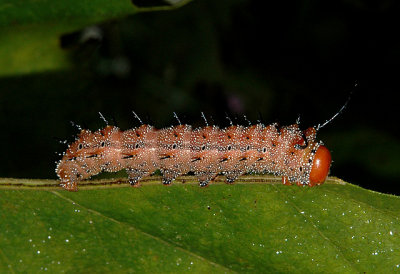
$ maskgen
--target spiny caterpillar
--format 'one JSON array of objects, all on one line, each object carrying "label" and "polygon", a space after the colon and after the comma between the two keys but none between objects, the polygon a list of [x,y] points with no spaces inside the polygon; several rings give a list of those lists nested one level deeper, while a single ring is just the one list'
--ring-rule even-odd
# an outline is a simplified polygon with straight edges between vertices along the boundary
[{"label": "spiny caterpillar", "polygon": [[194,129],[189,125],[178,125],[158,130],[149,125],[143,124],[139,127],[123,131],[114,126],[108,126],[98,131],[82,130],[74,142],[70,145],[57,165],[56,172],[61,181],[61,186],[70,191],[77,191],[77,184],[82,180],[86,179],[103,171],[114,172],[124,169],[127,171],[130,184],[135,187],[139,186],[140,179],[151,174],[158,169],[163,173],[162,183],[167,186],[177,177],[192,171],[198,179],[200,186],[205,187],[219,174],[226,175],[226,183],[232,184],[239,176],[249,172],[262,173],[272,173],[281,177],[284,184],[296,183],[302,185],[314,186],[324,183],[330,169],[331,157],[329,150],[320,142],[316,142],[316,132],[321,127],[311,127],[303,131],[299,129],[298,123],[280,128],[276,123],[267,126],[260,124],[245,126],[234,125],[221,129],[216,126],[210,126]]}]

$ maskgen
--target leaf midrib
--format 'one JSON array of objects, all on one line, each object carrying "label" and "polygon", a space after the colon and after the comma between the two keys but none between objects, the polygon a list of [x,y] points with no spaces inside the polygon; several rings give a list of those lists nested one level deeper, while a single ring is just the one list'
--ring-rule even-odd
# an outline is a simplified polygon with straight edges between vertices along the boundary
[{"label": "leaf midrib", "polygon": [[144,231],[140,229],[129,223],[123,222],[102,213],[93,209],[86,207],[73,200],[69,198],[64,196],[57,191],[49,191],[53,194],[64,200],[82,208],[93,214],[106,219],[119,225],[124,225],[143,234],[143,235],[155,240],[162,244],[179,250],[189,255],[197,258],[210,264],[223,269],[229,272],[235,272],[235,271],[225,266],[211,260],[198,254],[178,246],[173,242],[168,241]]}]

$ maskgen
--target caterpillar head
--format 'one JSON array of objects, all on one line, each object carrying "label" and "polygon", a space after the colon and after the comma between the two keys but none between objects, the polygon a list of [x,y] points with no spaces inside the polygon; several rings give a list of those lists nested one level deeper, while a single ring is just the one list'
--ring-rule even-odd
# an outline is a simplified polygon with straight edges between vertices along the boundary
[{"label": "caterpillar head", "polygon": [[[331,155],[329,149],[320,143],[312,150],[313,156],[310,174],[309,175],[309,186],[313,186],[322,184],[326,179],[328,175],[331,163]],[[306,140],[311,143],[316,139],[317,128],[311,127],[304,131],[304,135]]]},{"label": "caterpillar head", "polygon": [[312,186],[318,185],[323,183],[327,177],[330,168],[331,162],[331,156],[330,152],[325,146],[321,145],[320,145],[316,151],[315,154],[313,161],[309,179],[309,185]]}]

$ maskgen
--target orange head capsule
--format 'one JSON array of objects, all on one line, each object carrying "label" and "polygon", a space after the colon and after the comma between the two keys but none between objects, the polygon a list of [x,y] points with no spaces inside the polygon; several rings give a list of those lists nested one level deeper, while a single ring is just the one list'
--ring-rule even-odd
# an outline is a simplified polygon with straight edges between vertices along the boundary
[{"label": "orange head capsule", "polygon": [[310,174],[310,186],[313,186],[321,184],[324,182],[328,174],[330,168],[331,160],[331,156],[330,152],[325,146],[321,145],[317,150],[313,161],[312,168]]}]

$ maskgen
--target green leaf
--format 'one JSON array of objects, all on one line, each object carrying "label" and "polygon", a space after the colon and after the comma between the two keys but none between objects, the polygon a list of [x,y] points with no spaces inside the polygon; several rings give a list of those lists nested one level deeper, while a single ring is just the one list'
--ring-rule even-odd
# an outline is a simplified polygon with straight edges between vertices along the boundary
[{"label": "green leaf", "polygon": [[279,178],[263,176],[248,176],[232,186],[218,181],[207,188],[201,188],[189,177],[182,178],[185,183],[177,182],[169,187],[163,186],[157,178],[152,177],[139,188],[131,188],[121,180],[108,181],[104,180],[83,182],[78,192],[72,193],[60,189],[55,181],[0,179],[0,269],[7,269],[13,272],[36,272],[40,270],[78,272],[135,271],[158,272],[180,272],[190,270],[197,272],[225,272],[229,271],[264,272],[389,272],[400,269],[400,225],[399,221],[400,203],[398,197],[374,192],[346,183],[336,178],[329,178],[326,184],[314,188],[280,185]]},{"label": "green leaf", "polygon": [[130,0],[59,0],[55,1],[45,0],[32,0],[22,1],[6,0],[0,2],[0,76],[68,69],[71,65],[68,58],[67,51],[60,47],[60,36],[81,29],[87,26],[145,11],[163,10],[176,8],[186,4],[189,0],[169,1],[173,4],[163,6],[139,8],[132,4]]}]

